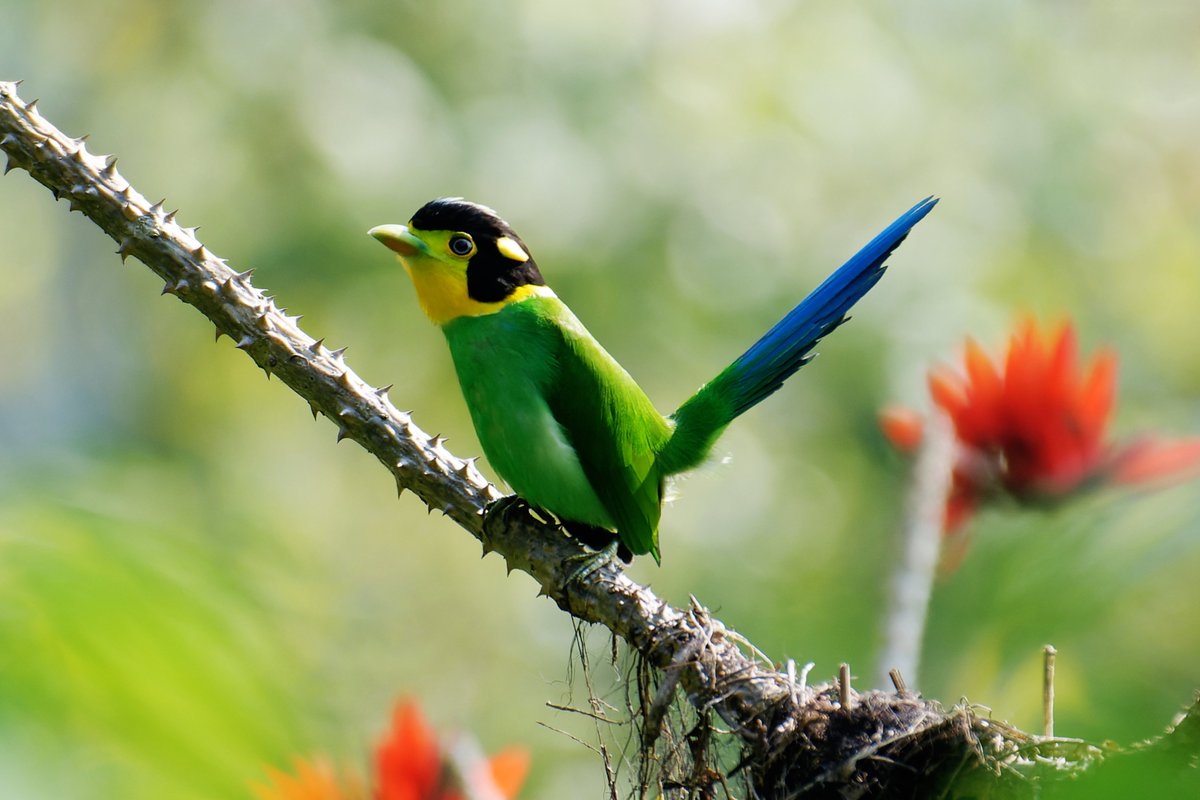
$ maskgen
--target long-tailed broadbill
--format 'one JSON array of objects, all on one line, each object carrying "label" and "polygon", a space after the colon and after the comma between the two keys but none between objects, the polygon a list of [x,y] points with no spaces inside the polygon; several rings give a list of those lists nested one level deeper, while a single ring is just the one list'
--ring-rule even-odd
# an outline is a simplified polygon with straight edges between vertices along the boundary
[{"label": "long-tailed broadbill", "polygon": [[814,344],[844,321],[848,311],[882,276],[887,258],[937,202],[933,197],[921,201],[881,232],[736,359],[667,417],[660,413],[625,369],[604,349],[546,283],[526,244],[494,210],[459,198],[441,198],[425,204],[406,225],[380,225],[368,233],[395,252],[413,282],[422,310],[444,332],[479,441],[492,467],[527,503],[555,514],[572,531],[592,531],[583,539],[596,547],[595,531],[607,531],[609,550],[619,541],[623,555],[649,553],[661,564],[658,530],[666,479],[702,464],[727,424],[780,388],[783,382],[811,359]]}]

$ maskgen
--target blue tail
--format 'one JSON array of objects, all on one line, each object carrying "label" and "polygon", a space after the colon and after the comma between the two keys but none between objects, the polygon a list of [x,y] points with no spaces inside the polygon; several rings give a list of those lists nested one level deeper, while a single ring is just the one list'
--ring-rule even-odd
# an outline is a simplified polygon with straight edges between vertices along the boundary
[{"label": "blue tail", "polygon": [[784,381],[812,358],[811,351],[819,340],[845,321],[848,310],[879,281],[885,269],[885,261],[905,238],[913,226],[927,215],[938,201],[931,196],[917,204],[890,225],[837,270],[735,361],[679,408],[673,416],[675,431],[659,459],[667,475],[691,468],[703,460],[717,437],[729,422],[780,388]]}]

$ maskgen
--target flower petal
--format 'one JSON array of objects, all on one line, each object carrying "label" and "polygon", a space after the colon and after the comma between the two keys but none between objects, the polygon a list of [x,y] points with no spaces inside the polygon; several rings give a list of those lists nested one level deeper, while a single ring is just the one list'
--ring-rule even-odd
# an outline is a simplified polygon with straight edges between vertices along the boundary
[{"label": "flower petal", "polygon": [[295,765],[296,775],[291,775],[272,768],[267,769],[268,785],[254,785],[255,796],[261,800],[351,800],[354,795],[343,793],[337,782],[333,769],[325,762],[320,760],[308,761],[297,759]]},{"label": "flower petal", "polygon": [[1088,438],[1098,440],[1102,437],[1115,401],[1117,361],[1116,353],[1108,349],[1103,349],[1094,357],[1086,379],[1082,386],[1079,411],[1079,422]]},{"label": "flower petal", "polygon": [[903,453],[910,454],[917,450],[922,440],[924,431],[924,423],[922,418],[918,413],[911,409],[899,406],[891,406],[879,411],[878,420],[882,433],[896,449]]},{"label": "flower petal", "polygon": [[378,747],[376,753],[376,796],[378,800],[428,800],[433,797],[440,780],[442,769],[441,757],[434,732],[428,725],[416,703],[402,699],[394,709],[392,729]]},{"label": "flower petal", "polygon": [[1160,481],[1182,480],[1200,474],[1200,437],[1170,441],[1160,441],[1145,439],[1129,444],[1114,460],[1111,476],[1114,482],[1124,484],[1136,484]]},{"label": "flower petal", "polygon": [[505,798],[515,798],[529,771],[531,759],[529,752],[523,748],[517,747],[508,747],[489,758],[489,765],[495,785],[501,792]]},{"label": "flower petal", "polygon": [[982,348],[973,339],[967,338],[964,357],[968,381],[966,406],[960,413],[961,422],[957,426],[964,440],[979,446],[994,446],[1002,429],[1003,420],[1001,416],[1003,383],[997,369]]}]

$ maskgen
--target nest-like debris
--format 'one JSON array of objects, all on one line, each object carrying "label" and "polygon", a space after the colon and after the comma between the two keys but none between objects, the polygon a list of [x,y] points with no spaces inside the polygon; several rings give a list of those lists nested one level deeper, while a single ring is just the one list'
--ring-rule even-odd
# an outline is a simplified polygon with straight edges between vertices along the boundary
[{"label": "nest-like debris", "polygon": [[783,729],[787,732],[772,742],[747,746],[746,767],[751,773],[754,790],[762,798],[855,797],[936,797],[952,780],[959,789],[972,772],[985,771],[991,784],[1014,749],[1007,738],[987,729],[995,723],[979,718],[964,707],[947,714],[938,704],[914,697],[873,691],[854,695],[849,709],[842,707],[835,685],[815,688]]},{"label": "nest-like debris", "polygon": [[[762,710],[751,725],[735,726],[681,691],[673,691],[666,710],[653,711],[672,684],[639,658],[626,685],[637,690],[626,696],[626,709],[637,728],[637,779],[632,797],[672,800],[790,800],[794,798],[1018,798],[1032,797],[1065,800],[1139,796],[1200,798],[1200,700],[1179,716],[1164,735],[1128,747],[1092,745],[1084,740],[1029,734],[991,716],[988,708],[964,703],[949,709],[911,694],[874,691],[844,695],[837,683],[808,688],[797,686],[797,694]],[[612,797],[622,796],[611,782]]]}]

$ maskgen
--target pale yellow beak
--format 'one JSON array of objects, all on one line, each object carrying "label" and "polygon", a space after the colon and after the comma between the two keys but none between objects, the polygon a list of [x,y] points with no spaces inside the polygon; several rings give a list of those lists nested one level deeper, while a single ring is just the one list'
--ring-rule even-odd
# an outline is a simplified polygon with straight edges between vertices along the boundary
[{"label": "pale yellow beak", "polygon": [[419,253],[428,253],[427,245],[419,238],[412,233],[407,226],[396,224],[387,224],[374,227],[368,231],[369,235],[375,238],[387,247],[401,256],[413,256]]}]

